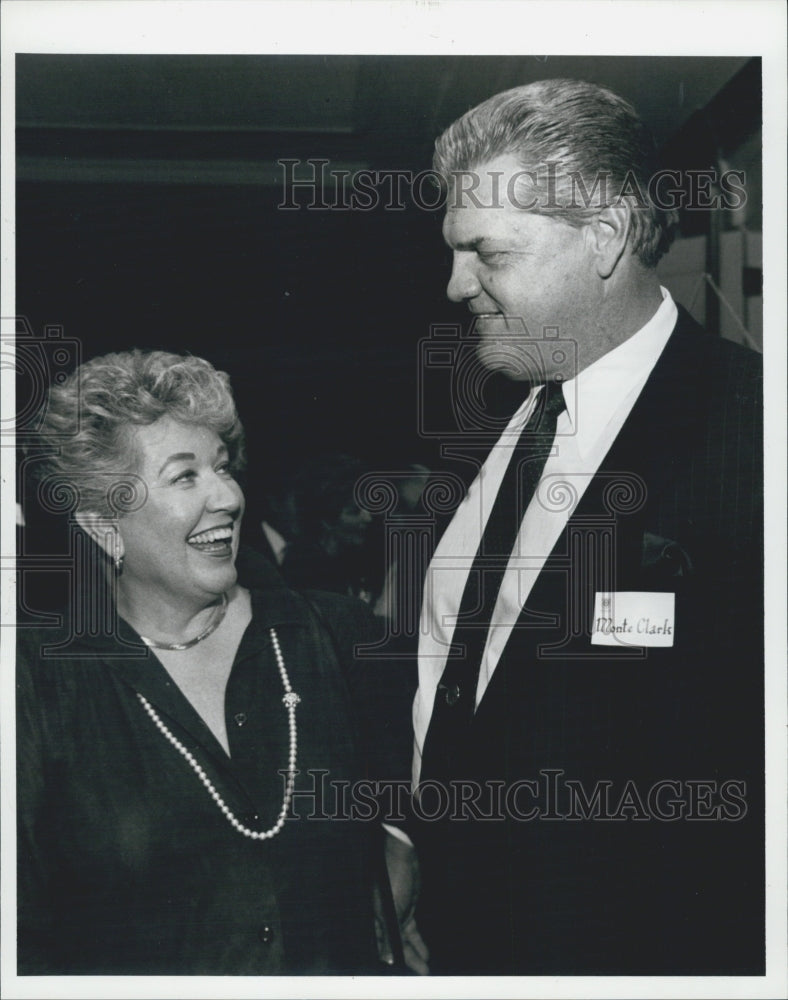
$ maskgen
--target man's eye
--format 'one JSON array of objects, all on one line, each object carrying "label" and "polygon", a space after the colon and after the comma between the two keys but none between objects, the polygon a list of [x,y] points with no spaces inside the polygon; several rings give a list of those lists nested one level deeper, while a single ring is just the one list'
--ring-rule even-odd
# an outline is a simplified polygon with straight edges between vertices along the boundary
[{"label": "man's eye", "polygon": [[482,252],[477,252],[478,258],[483,264],[493,264],[498,263],[504,258],[504,252],[500,251],[492,251]]}]

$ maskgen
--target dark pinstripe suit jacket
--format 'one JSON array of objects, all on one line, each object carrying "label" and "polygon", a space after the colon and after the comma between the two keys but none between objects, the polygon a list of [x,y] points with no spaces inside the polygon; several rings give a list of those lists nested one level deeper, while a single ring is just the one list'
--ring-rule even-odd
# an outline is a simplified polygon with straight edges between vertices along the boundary
[{"label": "dark pinstripe suit jacket", "polygon": [[[756,974],[763,971],[763,681],[761,356],[704,333],[682,309],[676,328],[616,441],[546,563],[472,722],[462,778],[501,782],[504,790],[524,781],[493,818],[495,803],[485,797],[453,819],[416,824],[424,877],[421,922],[439,971],[532,974]],[[675,645],[637,652],[589,644],[595,593],[606,590],[675,593]]]}]

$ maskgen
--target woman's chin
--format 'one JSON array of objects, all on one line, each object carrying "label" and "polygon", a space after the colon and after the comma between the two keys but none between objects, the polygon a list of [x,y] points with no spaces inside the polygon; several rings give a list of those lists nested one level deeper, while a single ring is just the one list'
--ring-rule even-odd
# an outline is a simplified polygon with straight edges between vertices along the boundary
[{"label": "woman's chin", "polygon": [[237,581],[237,571],[235,567],[235,560],[228,560],[222,568],[208,574],[200,574],[199,582],[202,589],[213,595],[218,596],[228,591],[234,586]]}]

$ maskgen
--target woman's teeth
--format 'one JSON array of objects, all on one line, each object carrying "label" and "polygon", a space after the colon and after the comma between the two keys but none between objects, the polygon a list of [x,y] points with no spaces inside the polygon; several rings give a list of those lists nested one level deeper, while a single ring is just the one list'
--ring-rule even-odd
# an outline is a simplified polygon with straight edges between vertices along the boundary
[{"label": "woman's teeth", "polygon": [[232,538],[232,528],[225,528],[211,529],[195,534],[187,539],[188,544],[197,546],[221,542],[229,542]]}]

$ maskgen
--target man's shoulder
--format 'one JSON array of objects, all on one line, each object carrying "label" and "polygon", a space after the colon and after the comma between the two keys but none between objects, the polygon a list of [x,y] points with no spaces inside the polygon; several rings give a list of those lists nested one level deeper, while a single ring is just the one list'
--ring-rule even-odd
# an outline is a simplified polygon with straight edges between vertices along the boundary
[{"label": "man's shoulder", "polygon": [[[714,424],[717,434],[724,433],[726,426],[758,425],[762,419],[763,358],[759,352],[708,332],[679,304],[676,326],[650,378],[646,395],[650,401],[649,406],[673,424],[699,427],[704,421]],[[663,411],[667,399],[668,411]]]},{"label": "man's shoulder", "polygon": [[678,305],[678,317],[674,333],[674,337],[680,347],[696,356],[698,360],[698,370],[688,374],[695,374],[700,383],[713,378],[727,380],[732,378],[741,381],[743,385],[756,389],[761,385],[763,372],[763,357],[758,351],[709,332],[697,322],[683,306]]}]

